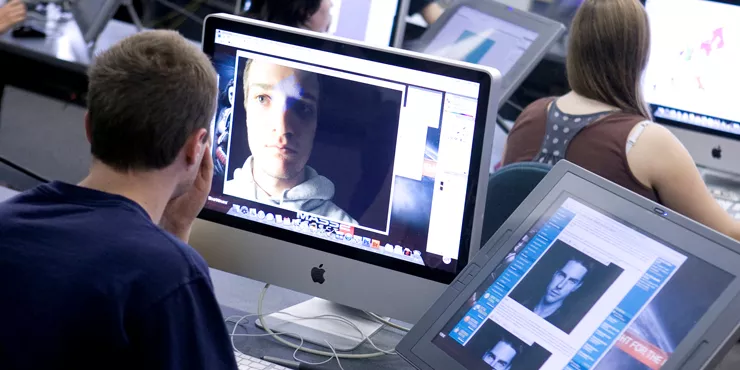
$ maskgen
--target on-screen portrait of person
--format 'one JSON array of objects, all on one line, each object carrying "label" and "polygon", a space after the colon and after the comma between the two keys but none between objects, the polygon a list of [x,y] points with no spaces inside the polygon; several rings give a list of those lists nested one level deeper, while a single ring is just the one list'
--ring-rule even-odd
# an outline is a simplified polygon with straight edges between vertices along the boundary
[{"label": "on-screen portrait of person", "polygon": [[568,310],[562,308],[566,302],[567,298],[578,290],[583,284],[588,273],[591,268],[589,264],[572,257],[560,268],[553,274],[551,279],[545,290],[537,300],[531,300],[528,302],[523,302],[523,305],[558,328],[569,327],[572,320],[580,320],[580,317],[570,317]]},{"label": "on-screen portrait of person", "polygon": [[307,164],[312,152],[318,121],[318,103],[321,93],[317,74],[268,62],[251,60],[247,63],[243,76],[248,144],[251,154],[242,168],[236,170],[233,179],[226,182],[224,193],[242,198],[266,202],[288,209],[307,212],[347,223],[358,224],[351,216],[331,201],[336,190],[332,181],[318,173]]},{"label": "on-screen portrait of person", "polygon": [[495,345],[495,346],[485,353],[482,360],[494,370],[510,370],[512,362],[519,352],[513,344],[501,338]]},{"label": "on-screen portrait of person", "polygon": [[226,171],[226,162],[228,150],[228,138],[230,130],[229,126],[233,113],[235,94],[235,84],[232,78],[228,83],[219,96],[219,110],[216,116],[216,121],[214,131],[214,174],[221,177]]}]

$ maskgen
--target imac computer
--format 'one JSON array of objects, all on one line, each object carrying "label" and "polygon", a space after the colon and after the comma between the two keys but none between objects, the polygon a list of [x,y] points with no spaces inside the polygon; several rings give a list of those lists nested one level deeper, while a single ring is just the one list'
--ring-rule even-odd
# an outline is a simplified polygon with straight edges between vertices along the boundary
[{"label": "imac computer", "polygon": [[[370,45],[379,46],[388,46],[401,47],[405,30],[405,16],[408,10],[408,0],[331,0],[332,4],[331,14],[332,20],[328,33],[332,35],[364,42]],[[250,8],[252,1],[243,0],[243,10],[246,11]]]},{"label": "imac computer", "polygon": [[487,66],[499,70],[503,76],[500,106],[508,99],[540,61],[565,30],[563,25],[555,21],[496,2],[467,1],[458,3],[447,10],[423,35],[416,49],[423,53]]},{"label": "imac computer", "polygon": [[[358,42],[235,16],[211,14],[204,23],[203,48],[218,72],[221,95],[213,129],[214,135],[213,152],[215,168],[212,190],[190,241],[212,267],[411,323],[415,323],[479,248],[494,124],[501,75],[493,69],[471,66],[386,47],[374,47]],[[328,313],[326,301],[312,309]]]},{"label": "imac computer", "polygon": [[656,122],[666,125],[679,139],[689,151],[697,164],[701,167],[736,175],[740,174],[740,103],[737,90],[740,85],[740,3],[731,4],[725,1],[674,0],[646,0],[645,4],[651,26],[651,50],[649,62],[643,81],[644,94]]}]

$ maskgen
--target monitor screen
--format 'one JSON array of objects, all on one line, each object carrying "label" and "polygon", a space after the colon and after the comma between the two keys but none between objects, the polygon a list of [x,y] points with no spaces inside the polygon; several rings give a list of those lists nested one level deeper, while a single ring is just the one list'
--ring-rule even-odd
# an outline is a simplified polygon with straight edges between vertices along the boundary
[{"label": "monitor screen", "polygon": [[[401,0],[331,0],[332,4],[331,12],[332,20],[328,33],[337,36],[365,42],[370,45],[381,46],[393,46],[393,40],[397,24],[397,17],[400,10]],[[251,0],[244,0],[244,11],[250,10]]]},{"label": "monitor screen", "polygon": [[657,121],[677,125],[681,127],[740,139],[740,105],[737,101],[736,87],[740,85],[740,74],[737,63],[740,57],[740,6],[710,1],[690,0],[677,1],[667,0],[649,0],[645,2],[651,29],[651,52],[643,83],[645,97]]},{"label": "monitor screen", "polygon": [[510,71],[535,41],[539,37],[538,33],[520,26],[502,20],[469,7],[462,6],[429,43],[423,51],[425,53],[495,68],[504,76]]},{"label": "monitor screen", "polygon": [[704,261],[680,251],[642,230],[564,192],[513,248],[505,259],[486,279],[433,340],[434,344],[468,369],[553,369],[644,370],[659,369],[670,357],[679,344],[733,280],[733,275]]},{"label": "monitor screen", "polygon": [[478,175],[470,171],[473,155],[473,137],[478,109],[479,83],[231,32],[217,29],[212,57],[219,76],[221,95],[213,129],[215,166],[213,189],[205,208],[249,221],[248,224],[280,231],[280,237],[290,241],[297,234],[310,237],[318,248],[352,248],[352,254],[362,253],[418,266],[429,266],[431,271],[457,272],[459,258],[469,252],[462,236],[464,216],[472,210],[466,205],[469,184],[477,182]]}]

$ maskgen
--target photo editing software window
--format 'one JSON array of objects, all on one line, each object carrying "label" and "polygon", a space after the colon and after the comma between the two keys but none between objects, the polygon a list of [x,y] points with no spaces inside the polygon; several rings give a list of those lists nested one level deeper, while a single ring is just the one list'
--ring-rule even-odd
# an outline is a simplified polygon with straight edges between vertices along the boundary
[{"label": "photo editing software window", "polygon": [[219,76],[220,98],[213,126],[214,182],[206,207],[213,210],[345,246],[447,271],[456,271],[461,237],[479,89],[477,83],[229,32],[217,29],[213,61]]},{"label": "photo editing software window", "polygon": [[432,342],[468,369],[491,370],[548,369],[651,370],[660,369],[683,339],[732,281],[732,275],[692,256],[686,256],[650,235],[568,194],[564,193],[519,241],[504,260],[455,314]]},{"label": "photo editing software window", "polygon": [[643,82],[646,100],[650,103],[655,117],[740,136],[740,106],[737,102],[737,88],[740,84],[740,75],[737,62],[740,58],[740,6],[706,1],[647,0],[646,7],[650,20],[652,44],[650,58]]}]

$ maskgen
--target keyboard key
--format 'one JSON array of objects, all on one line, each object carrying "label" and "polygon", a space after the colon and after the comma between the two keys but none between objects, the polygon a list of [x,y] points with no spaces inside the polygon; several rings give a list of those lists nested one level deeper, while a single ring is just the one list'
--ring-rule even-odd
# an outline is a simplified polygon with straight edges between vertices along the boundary
[{"label": "keyboard key", "polygon": [[238,367],[239,370],[288,370],[290,369],[265,361],[261,359],[257,358],[235,351],[234,355],[237,361]]},{"label": "keyboard key", "polygon": [[734,205],[733,202],[726,200],[721,199],[717,199],[718,204],[725,210],[728,210]]}]

